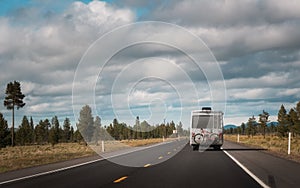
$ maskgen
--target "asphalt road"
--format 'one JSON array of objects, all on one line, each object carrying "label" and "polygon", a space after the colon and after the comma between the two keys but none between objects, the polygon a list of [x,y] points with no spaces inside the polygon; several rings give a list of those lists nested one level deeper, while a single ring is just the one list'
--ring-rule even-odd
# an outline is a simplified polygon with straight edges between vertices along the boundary
[{"label": "asphalt road", "polygon": [[257,148],[251,148],[241,145],[227,141],[223,147],[225,151],[226,151],[241,163],[249,170],[263,181],[267,185],[271,187],[284,188],[288,187],[290,188],[294,187],[296,188],[300,187],[300,177],[299,179],[300,171],[300,164],[296,162],[284,159],[270,154],[265,150]]},{"label": "asphalt road", "polygon": [[[222,151],[208,150],[204,152],[194,152],[186,142],[188,141],[177,141],[122,155],[117,157],[111,158],[114,162],[107,160],[103,160],[74,168],[40,176],[12,182],[0,185],[0,187],[19,187],[26,188],[43,187],[41,188],[53,187],[57,188],[62,187],[90,187],[88,188],[97,187],[163,187],[229,187],[261,187],[257,182],[246,173]],[[142,167],[132,167],[120,165],[113,162],[128,164],[134,164]]]}]

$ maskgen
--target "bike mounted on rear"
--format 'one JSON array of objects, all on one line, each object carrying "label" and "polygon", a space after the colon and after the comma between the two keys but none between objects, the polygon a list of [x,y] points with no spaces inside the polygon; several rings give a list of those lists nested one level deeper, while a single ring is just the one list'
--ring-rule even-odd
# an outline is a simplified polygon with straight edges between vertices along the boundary
[{"label": "bike mounted on rear", "polygon": [[214,111],[209,107],[203,107],[202,110],[193,111],[191,114],[190,133],[190,144],[193,148],[193,150],[198,150],[200,146],[201,147],[212,147],[217,150],[219,150],[223,144],[223,112],[219,111]]}]

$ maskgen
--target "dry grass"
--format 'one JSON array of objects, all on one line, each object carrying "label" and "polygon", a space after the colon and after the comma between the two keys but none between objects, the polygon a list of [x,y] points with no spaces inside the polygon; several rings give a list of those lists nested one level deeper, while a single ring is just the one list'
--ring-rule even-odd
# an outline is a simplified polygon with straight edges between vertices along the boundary
[{"label": "dry grass", "polygon": [[163,139],[161,138],[154,138],[156,139],[151,139],[135,140],[124,140],[120,142],[126,145],[131,147],[142,146],[154,144],[158,143],[163,142]]},{"label": "dry grass", "polygon": [[[44,145],[22,146],[8,147],[0,149],[0,173],[13,170],[21,169],[23,168],[64,161],[77,158],[95,155],[96,150],[98,154],[102,149],[101,143],[98,144],[98,146],[94,145],[86,146],[81,144],[75,143],[62,143],[56,145],[53,147],[50,145]],[[149,145],[161,142],[163,141],[162,137],[157,139],[134,140],[112,141],[105,141],[105,152],[109,152],[132,147]]]},{"label": "dry grass", "polygon": [[90,156],[94,154],[94,152],[91,148],[84,146],[86,145],[81,145],[77,143],[61,143],[63,144],[58,144],[53,147],[50,145],[44,145],[22,146],[8,147],[0,149],[0,173],[3,172],[29,167],[52,163],[62,161],[68,160],[76,158]]},{"label": "dry grass", "polygon": [[[161,138],[152,138],[154,139],[150,139],[132,140],[113,141],[106,141],[104,142],[105,152],[109,152],[118,150],[127,149],[133,147],[143,146],[150,145],[158,143],[163,142],[163,139]],[[99,141],[98,145],[92,144],[90,146],[96,153],[101,154],[102,152],[102,145]],[[167,141],[167,139],[164,140]]]},{"label": "dry grass", "polygon": [[[264,139],[262,135],[258,135],[251,137],[249,137],[245,135],[240,135],[240,143],[250,146],[260,147],[261,148],[266,149],[270,152],[278,156],[279,156],[292,160],[299,162],[300,162],[300,147],[299,142],[300,144],[300,138],[292,137],[291,142],[291,154],[289,155],[287,154],[288,148],[288,139],[286,138],[281,138],[277,136],[274,136],[266,135],[266,139],[265,137]],[[224,135],[224,139],[230,141],[237,142],[237,135]]]}]

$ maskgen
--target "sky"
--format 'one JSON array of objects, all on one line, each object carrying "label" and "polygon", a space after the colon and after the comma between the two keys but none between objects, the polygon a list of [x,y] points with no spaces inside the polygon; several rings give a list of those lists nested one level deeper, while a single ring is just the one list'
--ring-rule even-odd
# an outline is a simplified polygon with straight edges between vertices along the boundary
[{"label": "sky", "polygon": [[[32,116],[36,125],[40,119],[50,118],[57,115],[61,123],[67,116],[75,126],[79,111],[83,105],[87,104],[93,107],[94,116],[100,116],[103,124],[108,125],[116,117],[122,122],[133,125],[136,115],[152,124],[156,124],[173,120],[177,124],[180,120],[187,129],[189,125],[191,111],[199,109],[203,106],[213,106],[215,110],[222,110],[224,114],[224,123],[239,125],[253,115],[256,116],[264,110],[270,113],[272,121],[276,121],[276,116],[282,103],[289,111],[300,99],[300,3],[296,0],[255,0],[236,1],[218,0],[214,1],[206,0],[154,1],[138,0],[80,1],[68,0],[64,1],[56,0],[0,0],[0,92],[0,101],[3,105],[7,83],[16,80],[21,82],[22,91],[25,95],[25,107],[16,111],[16,125],[20,125],[23,115]],[[11,124],[11,112],[1,105],[0,110],[5,116],[6,120]],[[194,61],[191,57],[201,56],[200,61]],[[102,58],[106,55],[112,55],[109,60]]]}]

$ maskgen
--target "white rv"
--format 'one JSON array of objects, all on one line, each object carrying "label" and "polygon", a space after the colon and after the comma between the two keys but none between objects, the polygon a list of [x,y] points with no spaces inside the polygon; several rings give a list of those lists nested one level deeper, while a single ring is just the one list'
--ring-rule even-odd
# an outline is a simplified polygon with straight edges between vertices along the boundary
[{"label": "white rv", "polygon": [[202,110],[193,111],[191,115],[190,132],[190,144],[193,148],[193,150],[198,150],[199,146],[208,147],[212,147],[217,150],[219,150],[223,143],[223,112],[219,111],[214,111],[209,107],[203,107]]}]

